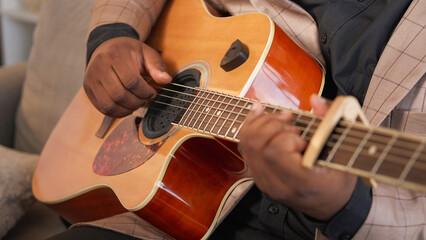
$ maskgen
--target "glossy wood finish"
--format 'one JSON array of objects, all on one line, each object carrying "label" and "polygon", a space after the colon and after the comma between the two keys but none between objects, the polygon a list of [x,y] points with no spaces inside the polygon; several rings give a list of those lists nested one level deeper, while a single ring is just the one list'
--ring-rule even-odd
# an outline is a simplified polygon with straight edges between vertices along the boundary
[{"label": "glossy wood finish", "polygon": [[88,192],[75,197],[65,201],[55,204],[47,205],[52,209],[70,223],[83,222],[93,221],[104,218],[109,217],[122,213],[129,211],[123,207],[117,197],[114,193],[110,188],[100,188],[98,189],[94,189]]},{"label": "glossy wood finish", "polygon": [[160,184],[159,188],[154,198],[142,210],[135,212],[141,217],[160,229],[167,229],[167,233],[177,239],[201,239],[206,233],[214,220],[228,190],[238,181],[247,176],[246,169],[240,158],[232,154],[216,141],[204,138],[191,138],[184,142],[180,147],[169,164],[167,172]]},{"label": "glossy wood finish", "polygon": [[311,110],[309,99],[312,94],[316,94],[320,95],[322,91],[324,78],[325,73],[316,61],[292,40],[276,25],[275,30],[274,40],[266,59],[245,97],[261,100],[263,102],[293,109]]},{"label": "glossy wood finish", "polygon": [[[168,68],[169,74],[174,74],[189,64],[198,61],[202,61],[208,64],[211,70],[210,82],[205,83],[208,89],[229,93],[235,95],[239,95],[245,86],[250,77],[257,75],[256,66],[263,64],[262,55],[270,50],[268,46],[272,29],[272,37],[273,35],[273,24],[269,18],[262,14],[247,14],[234,17],[218,18],[207,14],[200,0],[171,0],[160,17],[160,19],[147,42],[151,46],[162,53],[162,57]],[[249,47],[250,56],[247,61],[239,67],[232,71],[226,72],[220,67],[220,62],[233,42],[238,39]]]}]

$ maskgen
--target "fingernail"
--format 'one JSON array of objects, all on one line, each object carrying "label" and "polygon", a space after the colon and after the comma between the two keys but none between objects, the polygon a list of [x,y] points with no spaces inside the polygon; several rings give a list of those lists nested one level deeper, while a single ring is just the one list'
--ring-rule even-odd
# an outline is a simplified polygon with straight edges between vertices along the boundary
[{"label": "fingernail", "polygon": [[262,109],[262,105],[260,103],[256,102],[251,105],[251,110],[257,112],[261,110]]},{"label": "fingernail", "polygon": [[159,75],[161,78],[165,79],[169,79],[172,77],[166,72],[160,72]]},{"label": "fingernail", "polygon": [[311,98],[312,98],[319,102],[320,103],[325,104],[327,100],[324,98],[320,96],[316,95],[312,95]]},{"label": "fingernail", "polygon": [[281,110],[279,115],[280,119],[286,120],[291,118],[292,116],[292,112],[289,111],[285,109],[283,109]]}]

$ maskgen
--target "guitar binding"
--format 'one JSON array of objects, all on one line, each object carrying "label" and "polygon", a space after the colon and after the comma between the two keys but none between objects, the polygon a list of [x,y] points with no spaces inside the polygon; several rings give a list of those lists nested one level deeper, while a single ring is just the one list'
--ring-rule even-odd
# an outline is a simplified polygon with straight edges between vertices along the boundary
[{"label": "guitar binding", "polygon": [[176,74],[173,78],[172,82],[162,87],[157,96],[151,103],[141,125],[144,136],[149,139],[156,139],[168,133],[173,126],[171,123],[180,118],[182,113],[182,109],[189,105],[192,101],[194,97],[195,88],[199,87],[200,83],[201,73],[198,69],[191,68]]}]

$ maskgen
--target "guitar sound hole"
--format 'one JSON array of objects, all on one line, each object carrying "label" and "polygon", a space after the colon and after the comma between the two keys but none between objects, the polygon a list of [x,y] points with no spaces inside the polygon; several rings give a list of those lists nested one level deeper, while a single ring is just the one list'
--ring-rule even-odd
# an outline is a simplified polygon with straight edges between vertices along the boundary
[{"label": "guitar sound hole", "polygon": [[182,113],[183,109],[189,105],[193,98],[194,91],[193,87],[198,87],[200,83],[201,72],[196,69],[189,69],[174,75],[172,83],[165,85],[159,92],[157,96],[150,104],[142,125],[142,131],[145,136],[150,139],[154,139],[160,137],[168,132],[172,127],[172,122]]}]

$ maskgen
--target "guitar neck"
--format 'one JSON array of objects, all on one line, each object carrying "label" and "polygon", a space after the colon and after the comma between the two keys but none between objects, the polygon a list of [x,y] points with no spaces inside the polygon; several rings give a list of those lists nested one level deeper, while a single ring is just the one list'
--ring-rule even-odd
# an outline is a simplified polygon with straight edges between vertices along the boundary
[{"label": "guitar neck", "polygon": [[[357,122],[353,123],[341,120],[327,140],[317,164],[328,167],[352,173],[363,177],[376,179],[380,181],[409,188],[415,190],[426,191],[426,141],[418,137],[383,128],[372,128]],[[254,100],[197,88],[195,88],[184,105],[183,110],[173,122],[176,125],[232,141],[238,142],[241,128]],[[298,110],[285,109],[281,107],[264,104],[264,112],[270,114],[282,110],[291,111],[293,115],[291,123],[299,128],[304,139],[309,142],[321,121],[320,117],[313,116],[310,112]]]}]

